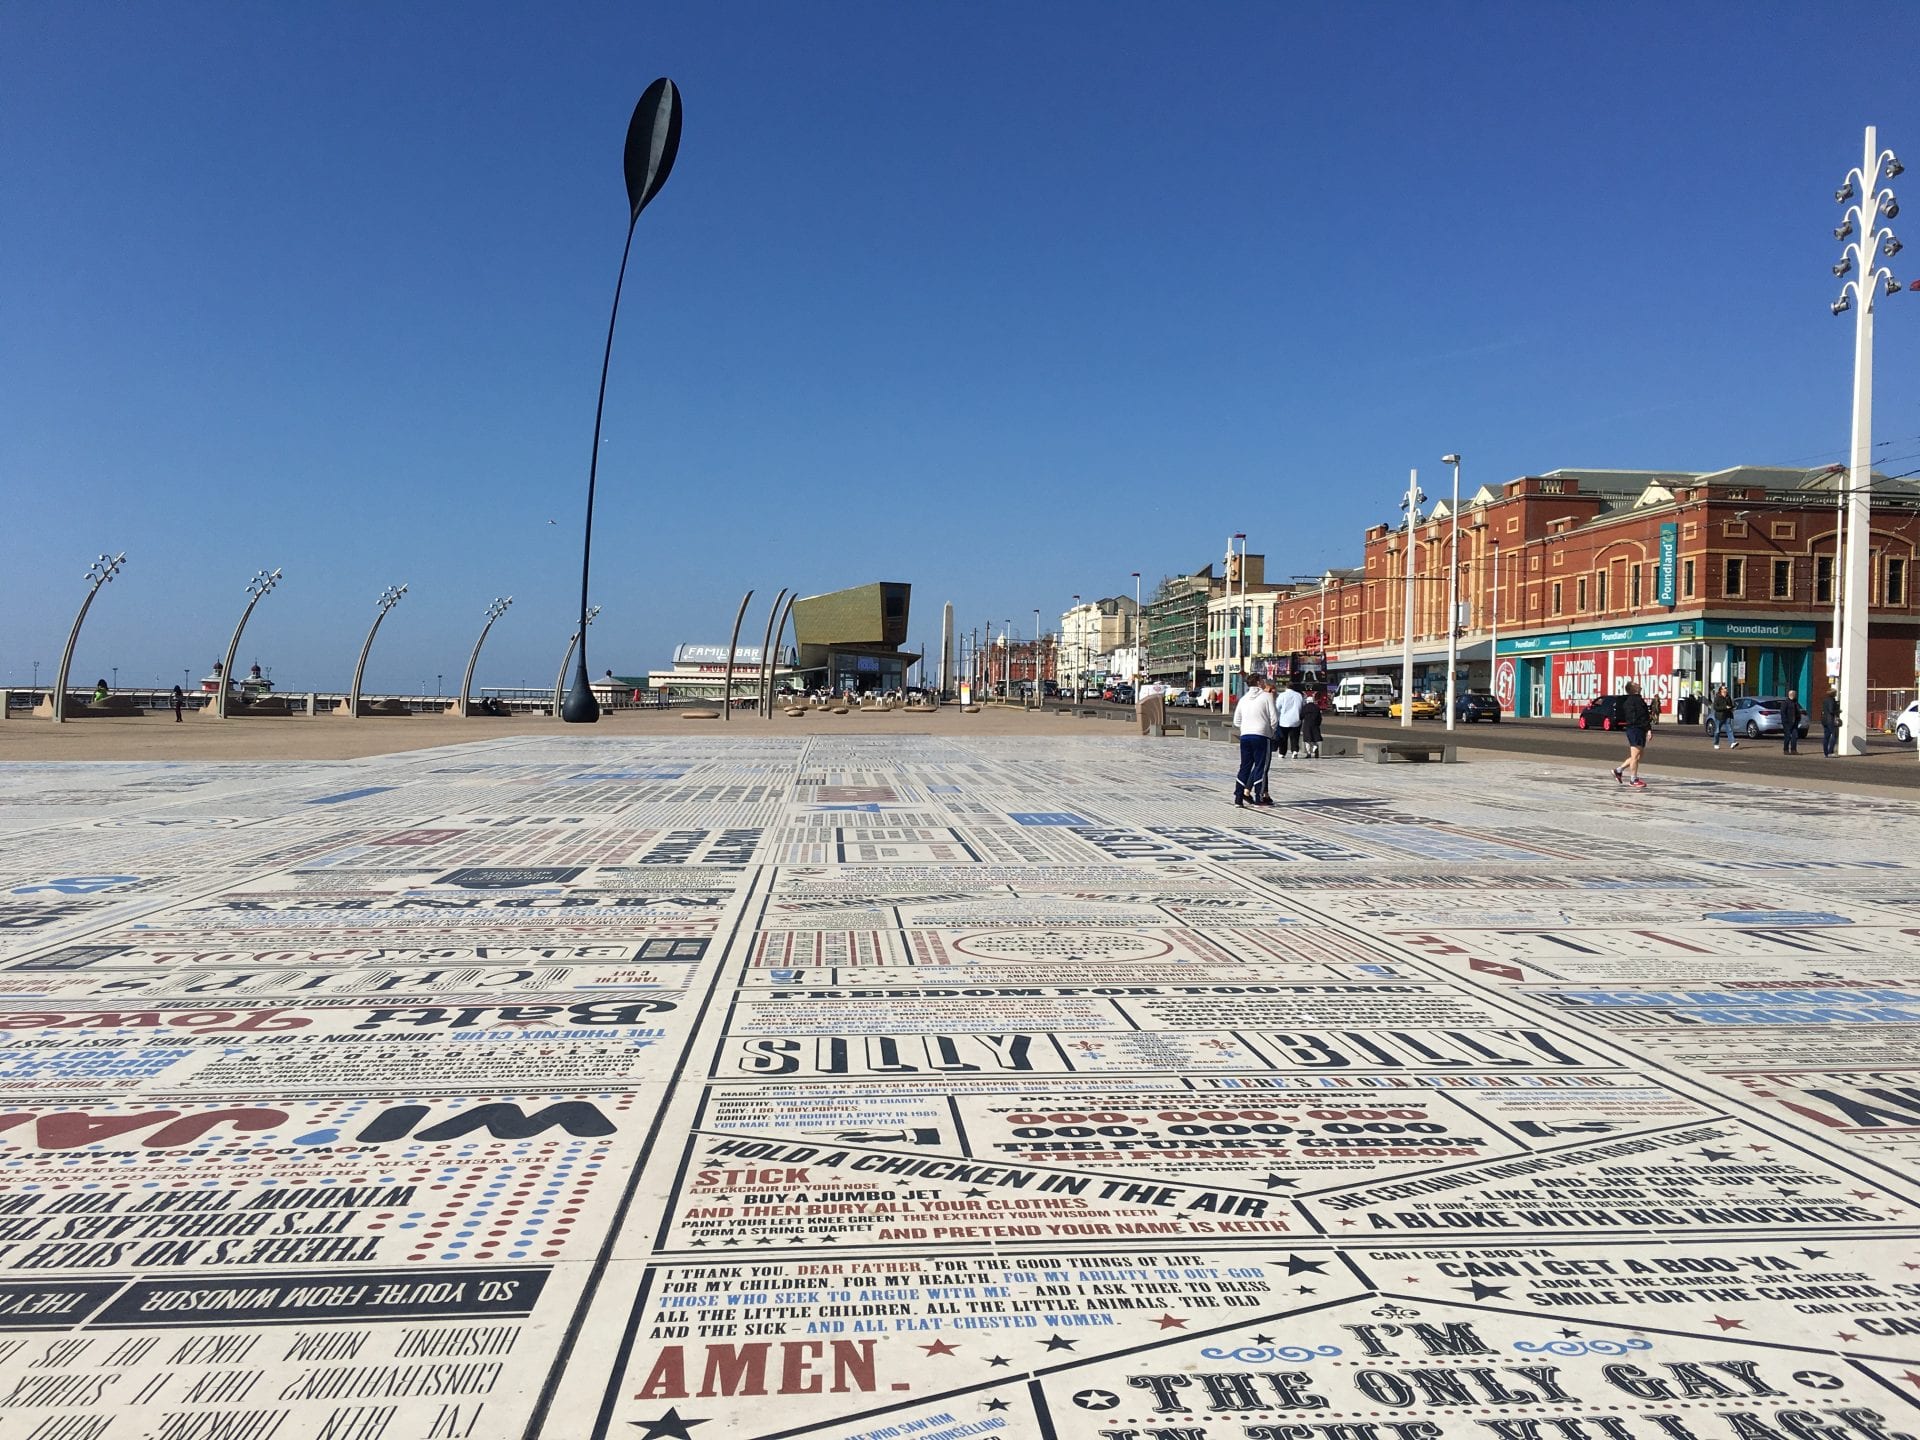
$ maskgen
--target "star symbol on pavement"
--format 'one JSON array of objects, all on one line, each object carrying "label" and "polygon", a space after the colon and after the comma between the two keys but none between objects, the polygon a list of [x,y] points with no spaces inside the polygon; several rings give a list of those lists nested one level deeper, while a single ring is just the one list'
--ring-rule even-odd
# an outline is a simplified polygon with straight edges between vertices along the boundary
[{"label": "star symbol on pavement", "polygon": [[1120,1402],[1118,1396],[1112,1392],[1103,1390],[1090,1389],[1074,1393],[1072,1397],[1073,1403],[1080,1408],[1092,1410],[1107,1410],[1117,1407]]},{"label": "star symbol on pavement", "polygon": [[1563,1328],[1558,1333],[1562,1338],[1575,1339],[1581,1338],[1580,1333],[1570,1328]]},{"label": "star symbol on pavement", "polygon": [[993,1356],[988,1358],[987,1364],[991,1367],[1003,1367],[1010,1364],[1008,1357],[1000,1356]]},{"label": "star symbol on pavement", "polygon": [[1476,1280],[1468,1287],[1452,1287],[1467,1292],[1476,1301],[1494,1297],[1505,1298],[1508,1287],[1499,1287],[1483,1285]]},{"label": "star symbol on pavement", "polygon": [[1164,1330],[1171,1328],[1185,1328],[1187,1321],[1182,1318],[1177,1318],[1168,1313],[1164,1313],[1157,1320],[1158,1327]]},{"label": "star symbol on pavement", "polygon": [[1849,1193],[1855,1198],[1861,1199],[1876,1198],[1878,1193],[1868,1190],[1856,1190]]},{"label": "star symbol on pavement", "polygon": [[1856,1341],[1859,1337],[1857,1333],[1843,1332],[1834,1332],[1836,1338],[1846,1342]]},{"label": "star symbol on pavement", "polygon": [[1291,1253],[1284,1262],[1287,1275],[1307,1273],[1319,1274],[1323,1272],[1328,1261],[1312,1261]]},{"label": "star symbol on pavement", "polygon": [[1821,1251],[1817,1251],[1804,1247],[1796,1252],[1808,1259],[1821,1259],[1828,1258],[1831,1252]]},{"label": "star symbol on pavement", "polygon": [[1050,1351],[1061,1350],[1071,1350],[1075,1348],[1076,1342],[1059,1335],[1052,1335],[1044,1343],[1044,1348]]},{"label": "star symbol on pavement", "polygon": [[951,1355],[955,1353],[957,1348],[943,1341],[937,1340],[929,1344],[918,1346],[930,1355]]},{"label": "star symbol on pavement", "polygon": [[760,1236],[755,1239],[754,1243],[757,1245],[770,1245],[774,1242],[770,1236]]},{"label": "star symbol on pavement", "polygon": [[691,1440],[689,1433],[691,1427],[708,1422],[704,1419],[683,1418],[675,1408],[670,1408],[662,1416],[650,1421],[629,1421],[632,1425],[645,1427],[645,1433],[639,1440]]},{"label": "star symbol on pavement", "polygon": [[1281,1176],[1269,1172],[1264,1178],[1263,1184],[1268,1188],[1287,1187],[1295,1187],[1300,1183],[1297,1178]]},{"label": "star symbol on pavement", "polygon": [[1358,1222],[1352,1217],[1342,1217],[1338,1223],[1342,1226],[1350,1226],[1354,1225]]},{"label": "star symbol on pavement", "polygon": [[1902,1268],[1913,1270],[1920,1269],[1920,1263],[1912,1262],[1903,1262]]},{"label": "star symbol on pavement", "polygon": [[980,1198],[985,1196],[986,1192],[976,1187],[962,1192],[964,1198]]},{"label": "star symbol on pavement", "polygon": [[1744,1322],[1737,1319],[1732,1319],[1715,1315],[1709,1322],[1714,1324],[1725,1332],[1737,1328],[1745,1328]]},{"label": "star symbol on pavement", "polygon": [[1796,1197],[1802,1193],[1800,1190],[1781,1187],[1776,1187],[1775,1192],[1778,1197],[1783,1198],[1791,1198]]},{"label": "star symbol on pavement", "polygon": [[1414,1276],[1407,1276],[1403,1278],[1403,1283],[1410,1284],[1416,1284],[1421,1283],[1418,1277]]},{"label": "star symbol on pavement", "polygon": [[1754,1143],[1746,1147],[1749,1151],[1758,1152],[1766,1152],[1771,1150],[1772,1146]]},{"label": "star symbol on pavement", "polygon": [[1296,1288],[1296,1293],[1306,1295],[1317,1293],[1313,1287],[1302,1285]]},{"label": "star symbol on pavement", "polygon": [[1704,1148],[1697,1152],[1706,1160],[1710,1162],[1733,1159],[1735,1152]]},{"label": "star symbol on pavement", "polygon": [[689,1242],[691,1248],[705,1248],[710,1242],[705,1239],[695,1239]]},{"label": "star symbol on pavement", "polygon": [[1257,1345],[1271,1345],[1273,1342],[1273,1337],[1266,1335],[1255,1335],[1252,1342]]},{"label": "star symbol on pavement", "polygon": [[1009,1408],[1009,1403],[1005,1400],[997,1397],[984,1403],[987,1410],[1005,1410]]},{"label": "star symbol on pavement", "polygon": [[1907,1382],[1920,1386],[1920,1376],[1911,1369],[1901,1375],[1900,1379]]}]

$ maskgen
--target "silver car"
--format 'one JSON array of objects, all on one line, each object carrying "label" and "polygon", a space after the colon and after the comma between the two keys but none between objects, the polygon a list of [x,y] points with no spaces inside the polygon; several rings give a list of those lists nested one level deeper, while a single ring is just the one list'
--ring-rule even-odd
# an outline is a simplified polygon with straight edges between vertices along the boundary
[{"label": "silver car", "polygon": [[[1758,738],[1764,735],[1780,735],[1783,729],[1781,716],[1784,696],[1742,696],[1735,700],[1732,718],[1734,733],[1749,738]],[[1798,729],[1799,738],[1806,738],[1809,727],[1808,708],[1802,703]]]}]

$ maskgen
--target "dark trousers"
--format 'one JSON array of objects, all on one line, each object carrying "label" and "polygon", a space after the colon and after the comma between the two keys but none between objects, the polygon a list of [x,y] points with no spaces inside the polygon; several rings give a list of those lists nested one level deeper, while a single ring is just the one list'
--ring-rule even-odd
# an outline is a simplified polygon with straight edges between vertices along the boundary
[{"label": "dark trousers", "polygon": [[1839,735],[1839,727],[1837,723],[1823,722],[1823,756],[1832,757],[1837,751]]},{"label": "dark trousers", "polygon": [[1240,800],[1250,793],[1256,796],[1264,790],[1270,756],[1271,741],[1269,737],[1258,735],[1242,735],[1240,742],[1240,764],[1234,791],[1235,799]]},{"label": "dark trousers", "polygon": [[1275,745],[1277,753],[1287,756],[1296,756],[1300,749],[1301,726],[1281,726]]},{"label": "dark trousers", "polygon": [[1797,723],[1783,725],[1783,753],[1793,754],[1797,753],[1798,727]]}]

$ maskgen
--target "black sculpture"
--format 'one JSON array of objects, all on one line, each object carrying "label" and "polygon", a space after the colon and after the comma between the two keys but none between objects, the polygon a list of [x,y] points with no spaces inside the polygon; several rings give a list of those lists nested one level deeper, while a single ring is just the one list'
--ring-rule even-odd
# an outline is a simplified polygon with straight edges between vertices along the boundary
[{"label": "black sculpture", "polygon": [[599,717],[599,707],[588,680],[586,626],[593,507],[607,375],[620,296],[638,217],[667,181],[676,156],[682,128],[682,107],[679,92],[671,80],[662,76],[646,88],[633,113],[626,140],[624,159],[625,180],[630,203],[630,224],[613,298],[597,401],[589,479],[583,552],[579,645],[575,675],[560,712],[567,723],[594,723]]}]

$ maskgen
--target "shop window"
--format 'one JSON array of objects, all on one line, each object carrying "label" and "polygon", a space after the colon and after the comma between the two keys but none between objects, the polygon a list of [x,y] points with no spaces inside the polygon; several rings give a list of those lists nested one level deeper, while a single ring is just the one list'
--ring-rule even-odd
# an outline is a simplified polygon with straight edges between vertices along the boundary
[{"label": "shop window", "polygon": [[1563,591],[1562,582],[1552,582],[1551,590],[1552,596],[1552,613],[1557,614],[1563,613]]},{"label": "shop window", "polygon": [[1787,559],[1775,559],[1772,564],[1772,584],[1771,597],[1776,600],[1792,599],[1792,561]]},{"label": "shop window", "polygon": [[1834,577],[1833,573],[1834,557],[1824,555],[1815,557],[1814,588],[1814,600],[1820,603],[1831,603],[1834,597]]},{"label": "shop window", "polygon": [[1744,557],[1733,556],[1725,558],[1723,595],[1732,598],[1744,597]]},{"label": "shop window", "polygon": [[1889,557],[1886,563],[1885,590],[1885,603],[1890,606],[1903,606],[1907,603],[1905,594],[1907,561],[1904,557]]},{"label": "shop window", "polygon": [[1576,603],[1577,611],[1584,613],[1588,607],[1588,588],[1587,577],[1577,577],[1576,584]]},{"label": "shop window", "polygon": [[1687,559],[1682,562],[1682,592],[1684,598],[1692,598],[1695,593],[1695,582],[1696,562],[1692,559]]},{"label": "shop window", "polygon": [[1629,606],[1636,610],[1642,605],[1643,566],[1636,564],[1631,566],[1629,574],[1630,594]]}]

